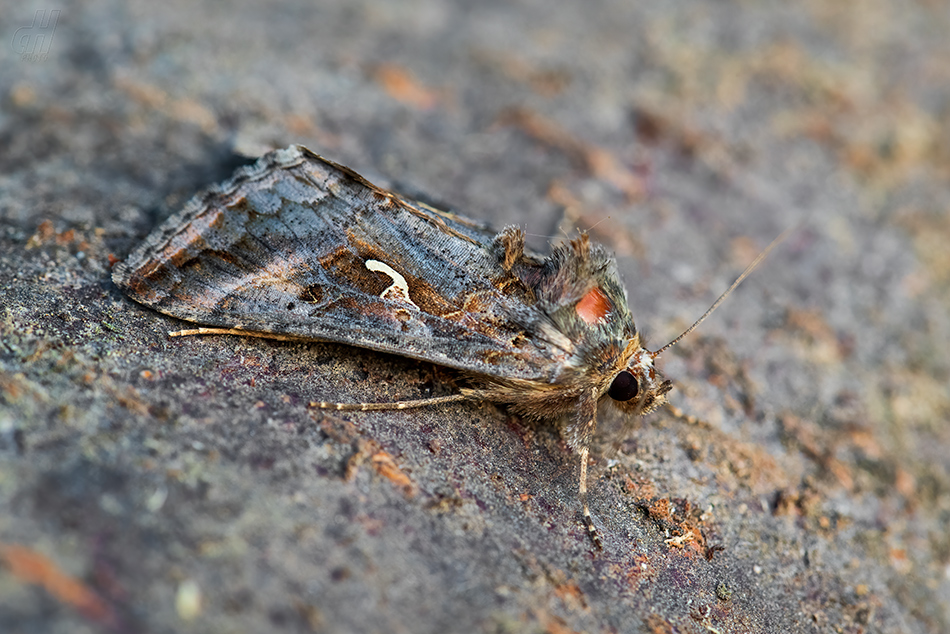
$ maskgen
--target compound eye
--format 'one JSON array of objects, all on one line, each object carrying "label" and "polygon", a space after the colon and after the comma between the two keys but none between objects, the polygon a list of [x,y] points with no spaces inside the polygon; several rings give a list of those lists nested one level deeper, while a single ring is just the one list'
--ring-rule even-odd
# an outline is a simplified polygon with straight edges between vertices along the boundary
[{"label": "compound eye", "polygon": [[628,371],[624,370],[619,373],[613,381],[607,393],[610,398],[617,401],[628,401],[636,397],[639,391],[639,384],[635,377]]}]

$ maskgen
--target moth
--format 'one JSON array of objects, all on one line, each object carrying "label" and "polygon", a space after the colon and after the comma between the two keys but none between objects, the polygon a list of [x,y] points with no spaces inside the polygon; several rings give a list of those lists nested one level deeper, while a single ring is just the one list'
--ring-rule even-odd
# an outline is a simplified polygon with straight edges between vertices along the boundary
[{"label": "moth", "polygon": [[656,352],[647,350],[631,315],[614,256],[583,233],[544,256],[525,248],[525,231],[512,225],[497,233],[476,222],[376,187],[352,170],[325,159],[300,145],[267,153],[253,165],[239,169],[231,179],[200,194],[148,236],[113,272],[113,280],[130,298],[165,314],[205,326],[170,334],[241,334],[289,340],[337,342],[431,362],[459,370],[461,387],[452,395],[390,403],[312,403],[313,407],[363,411],[414,408],[461,401],[493,401],[526,418],[554,422],[580,461],[579,496],[585,525],[595,546],[601,546],[587,502],[589,453],[600,404],[606,401],[627,415],[643,415],[665,403],[672,386],[654,367],[657,357],[698,325],[768,252],[768,248],[694,325]]}]

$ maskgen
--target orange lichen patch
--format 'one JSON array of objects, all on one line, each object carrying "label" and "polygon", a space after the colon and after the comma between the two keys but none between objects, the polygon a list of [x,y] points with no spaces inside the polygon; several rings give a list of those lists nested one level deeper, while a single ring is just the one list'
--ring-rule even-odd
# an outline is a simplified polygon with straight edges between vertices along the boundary
[{"label": "orange lichen patch", "polygon": [[362,438],[357,427],[348,421],[331,417],[325,417],[320,422],[321,428],[330,438],[339,443],[355,446],[355,451],[348,459],[345,467],[344,480],[350,482],[354,480],[358,473],[361,466],[369,459],[374,468],[377,472],[404,489],[408,498],[415,494],[415,488],[411,481],[396,465],[391,456],[380,449],[379,445],[374,441]]},{"label": "orange lichen patch", "polygon": [[761,253],[762,249],[758,242],[750,236],[740,236],[731,240],[730,243],[733,261],[741,268],[745,268]]},{"label": "orange lichen patch", "polygon": [[785,481],[785,475],[773,456],[760,446],[755,444],[724,439],[720,445],[712,448],[712,458],[723,476],[730,474],[740,480],[754,492],[763,493],[771,490]]},{"label": "orange lichen patch", "polygon": [[631,200],[643,198],[644,189],[643,180],[625,166],[611,153],[603,148],[589,146],[583,154],[586,163],[591,173],[597,178],[611,183],[626,195]]},{"label": "orange lichen patch", "polygon": [[914,296],[950,283],[950,251],[946,247],[950,237],[950,223],[942,209],[920,210],[911,208],[901,211],[896,217],[899,226],[909,231],[913,235],[915,251],[921,261],[921,265],[903,284]]},{"label": "orange lichen patch", "polygon": [[716,147],[717,141],[712,135],[697,128],[689,126],[686,122],[688,117],[679,106],[668,102],[656,103],[642,97],[634,107],[636,133],[639,140],[648,145],[655,145],[664,140],[673,143],[677,150],[688,156],[695,155],[708,148]]},{"label": "orange lichen patch", "polygon": [[860,125],[834,125],[835,119],[828,129],[837,134],[832,137],[832,143],[837,146],[841,157],[847,165],[859,172],[872,176],[883,177],[886,182],[906,179],[915,167],[940,160],[939,135],[939,121],[916,104],[905,101],[903,97],[881,98],[877,104],[864,103],[856,104],[859,117],[849,112],[854,120],[861,120]]},{"label": "orange lichen patch", "polygon": [[0,557],[10,572],[21,581],[41,586],[59,601],[69,605],[88,618],[100,622],[115,623],[116,617],[112,609],[91,589],[79,580],[63,571],[51,560],[44,555],[30,548],[16,544],[0,544]]},{"label": "orange lichen patch", "polygon": [[630,592],[637,592],[638,588],[645,583],[652,583],[657,578],[657,572],[656,568],[648,555],[644,553],[638,553],[633,556],[626,567],[612,566],[612,576],[624,579]]},{"label": "orange lichen patch", "polygon": [[55,236],[55,231],[53,223],[48,219],[41,222],[38,226],[36,231],[33,236],[31,236],[27,243],[26,248],[29,249],[48,242]]},{"label": "orange lichen patch", "polygon": [[438,96],[436,92],[426,87],[413,76],[408,70],[393,64],[382,64],[374,71],[374,77],[388,94],[396,100],[419,109],[431,109],[438,101]]},{"label": "orange lichen patch", "polygon": [[371,462],[377,473],[391,481],[395,485],[401,489],[406,497],[413,497],[415,494],[415,485],[405,473],[397,465],[391,455],[383,451],[377,451],[371,458]]},{"label": "orange lichen patch", "polygon": [[131,387],[123,391],[117,388],[111,391],[113,392],[112,396],[123,406],[130,411],[143,416],[149,414],[149,407],[147,403],[142,400],[138,391]]},{"label": "orange lichen patch", "polygon": [[[340,147],[341,141],[340,136],[319,127],[312,112],[290,112],[283,115],[283,121],[290,133],[290,137],[309,138],[314,139],[316,145],[327,150]],[[263,152],[246,152],[249,157]]]},{"label": "orange lichen patch", "polygon": [[379,443],[362,437],[358,428],[350,422],[345,420],[327,416],[320,420],[321,429],[333,440],[342,444],[348,444],[355,447],[355,451],[346,462],[344,479],[351,482],[356,476],[360,468],[368,460],[376,472],[401,489],[407,498],[412,497],[417,493],[417,488],[408,476],[396,463],[392,456],[380,448]]},{"label": "orange lichen patch", "polygon": [[629,474],[625,474],[623,486],[625,491],[632,494],[642,499],[649,499],[655,497],[657,493],[655,484],[645,478],[638,476],[635,481]]},{"label": "orange lichen patch", "polygon": [[810,359],[826,363],[839,363],[846,352],[846,346],[842,346],[837,335],[828,323],[825,317],[818,311],[789,309],[787,316],[787,331],[803,334],[808,345],[806,349]]},{"label": "orange lichen patch", "polygon": [[609,314],[612,308],[609,300],[600,288],[596,287],[589,290],[578,303],[575,310],[580,318],[588,324],[592,325],[603,322]]},{"label": "orange lichen patch", "polygon": [[36,395],[36,392],[26,379],[24,375],[19,373],[15,374],[4,372],[0,374],[0,392],[5,398],[11,402],[16,402],[28,391]]},{"label": "orange lichen patch", "polygon": [[844,442],[845,436],[824,430],[816,424],[791,415],[784,415],[781,420],[788,436],[796,442],[804,455],[813,460],[827,473],[831,474],[845,490],[853,490],[854,484],[854,478],[850,466],[834,456]]},{"label": "orange lichen patch", "polygon": [[136,79],[126,74],[117,74],[114,80],[116,88],[144,107],[162,112],[174,120],[195,125],[207,132],[217,129],[218,123],[217,118],[209,108],[193,99],[183,98],[174,98],[157,86]]},{"label": "orange lichen patch", "polygon": [[41,222],[37,227],[36,231],[28,240],[26,246],[27,250],[39,247],[46,244],[54,244],[58,246],[72,246],[81,251],[88,251],[91,247],[91,245],[84,235],[78,232],[74,229],[67,229],[61,232],[57,233],[52,222],[48,219]]},{"label": "orange lichen patch", "polygon": [[675,630],[673,624],[658,614],[653,613],[647,616],[645,624],[649,629],[647,630],[652,634],[672,634]]},{"label": "orange lichen patch", "polygon": [[798,489],[790,488],[781,489],[776,493],[773,503],[773,514],[777,516],[809,517],[815,515],[820,508],[821,500],[820,494],[805,485]]},{"label": "orange lichen patch", "polygon": [[526,85],[539,95],[546,97],[552,97],[560,94],[568,88],[572,81],[572,76],[569,70],[560,68],[540,67],[534,62],[520,58],[508,51],[497,51],[493,49],[473,51],[473,56],[477,61],[489,67],[495,72],[500,73],[512,80]]},{"label": "orange lichen patch", "polygon": [[619,189],[631,200],[641,198],[645,190],[642,180],[607,150],[581,141],[551,121],[534,112],[520,108],[510,110],[503,115],[501,123],[517,126],[527,134],[538,141],[562,151],[575,161],[581,164],[592,176],[610,183]]},{"label": "orange lichen patch", "polygon": [[890,549],[888,554],[891,565],[894,569],[896,571],[901,574],[907,574],[913,567],[913,563],[906,549],[897,547],[894,547]]},{"label": "orange lichen patch", "polygon": [[899,466],[896,471],[894,482],[894,486],[897,492],[904,497],[910,500],[915,499],[917,494],[917,485],[916,478],[908,471]]},{"label": "orange lichen patch", "polygon": [[337,418],[330,416],[323,416],[319,421],[321,429],[326,435],[337,443],[348,444],[358,440],[360,436],[358,428],[352,423],[344,419]]},{"label": "orange lichen patch", "polygon": [[26,108],[35,104],[37,100],[37,94],[35,88],[30,84],[22,82],[18,82],[13,85],[8,94],[9,101],[15,108]]},{"label": "orange lichen patch", "polygon": [[583,609],[587,609],[587,605],[584,594],[576,582],[572,581],[565,581],[554,586],[554,594],[569,607],[573,610]]},{"label": "orange lichen patch", "polygon": [[546,634],[579,634],[576,630],[571,629],[562,618],[555,615],[548,614],[547,612],[538,611],[534,611],[534,615]]},{"label": "orange lichen patch", "polygon": [[705,524],[702,514],[688,501],[683,499],[656,498],[652,499],[639,498],[636,503],[655,523],[671,536],[664,541],[669,547],[681,549],[683,553],[688,555],[697,554],[709,560],[718,548],[709,546],[701,527]]},{"label": "orange lichen patch", "polygon": [[74,229],[68,229],[56,235],[55,241],[57,245],[64,245],[69,244],[76,239],[76,233]]},{"label": "orange lichen patch", "polygon": [[656,520],[661,519],[671,521],[670,500],[666,498],[661,498],[654,500],[648,505],[647,510],[651,518]]}]

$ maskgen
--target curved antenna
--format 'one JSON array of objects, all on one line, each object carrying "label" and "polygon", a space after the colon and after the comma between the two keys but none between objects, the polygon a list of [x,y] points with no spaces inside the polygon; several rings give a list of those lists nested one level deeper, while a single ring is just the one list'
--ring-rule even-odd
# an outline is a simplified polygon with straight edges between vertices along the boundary
[{"label": "curved antenna", "polygon": [[654,358],[677,343],[699,326],[709,315],[713,313],[728,296],[734,291],[737,286],[749,276],[752,272],[778,244],[782,242],[793,230],[798,228],[798,224],[787,228],[778,236],[752,261],[726,291],[722,293],[719,297],[702,316],[698,319],[687,329],[663,347],[651,353]]}]

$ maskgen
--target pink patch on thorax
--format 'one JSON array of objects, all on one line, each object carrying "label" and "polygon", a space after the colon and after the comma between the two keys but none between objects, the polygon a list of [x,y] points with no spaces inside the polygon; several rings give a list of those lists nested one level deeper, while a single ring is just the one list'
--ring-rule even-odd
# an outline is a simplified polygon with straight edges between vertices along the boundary
[{"label": "pink patch on thorax", "polygon": [[579,317],[589,325],[593,325],[605,320],[611,309],[611,305],[609,300],[600,288],[595,287],[586,293],[576,306],[576,311]]}]

